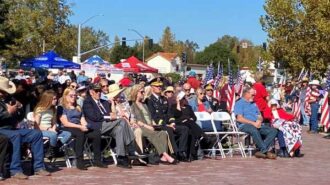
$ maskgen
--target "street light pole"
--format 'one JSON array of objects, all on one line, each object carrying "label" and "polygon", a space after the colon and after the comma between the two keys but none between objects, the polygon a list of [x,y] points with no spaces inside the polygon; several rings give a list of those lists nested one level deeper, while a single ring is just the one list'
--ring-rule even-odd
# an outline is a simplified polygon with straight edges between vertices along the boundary
[{"label": "street light pole", "polygon": [[143,57],[142,55],[143,60],[142,58],[144,64],[145,61],[144,58],[145,60],[144,52],[145,54],[145,42],[144,44],[145,40],[145,37],[136,30],[134,29],[129,29],[127,30],[132,31],[139,35],[142,39],[142,43],[143,51],[142,50],[143,54],[142,52]]},{"label": "street light pole", "polygon": [[83,22],[79,24],[78,25],[78,35],[77,50],[77,60],[79,64],[81,61],[81,29],[82,25],[89,21],[90,20],[98,16],[103,16],[103,14],[98,14],[93,16],[92,16],[87,19]]}]

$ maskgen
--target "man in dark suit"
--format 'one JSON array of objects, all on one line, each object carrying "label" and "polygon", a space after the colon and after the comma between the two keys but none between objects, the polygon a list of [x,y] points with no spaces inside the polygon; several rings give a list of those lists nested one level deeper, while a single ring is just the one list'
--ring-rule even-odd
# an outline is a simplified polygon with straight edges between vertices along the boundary
[{"label": "man in dark suit", "polygon": [[[88,124],[88,128],[93,129],[97,129],[101,130],[101,135],[109,135],[116,139],[116,153],[118,157],[118,162],[116,166],[126,168],[132,168],[131,167],[128,161],[128,157],[137,157],[135,154],[134,138],[134,134],[127,122],[123,119],[119,119],[113,111],[111,111],[111,106],[109,102],[105,100],[100,99],[101,93],[101,88],[100,84],[94,84],[90,86],[89,95],[86,99],[83,104],[83,112],[86,120]],[[126,151],[129,154],[126,157]]]},{"label": "man in dark suit", "polygon": [[209,102],[211,109],[215,112],[219,110],[220,106],[219,101],[217,99],[213,97],[213,90],[214,92],[213,85],[211,84],[207,84],[205,87],[206,95],[206,97],[205,95],[207,101]]},{"label": "man in dark suit", "polygon": [[[167,131],[169,135],[173,149],[180,161],[187,161],[186,151],[187,149],[188,136],[189,128],[184,126],[178,125],[175,124],[175,120],[172,112],[169,108],[168,102],[166,98],[161,95],[163,83],[161,78],[154,78],[150,83],[152,90],[152,94],[147,100],[148,108],[151,114],[151,117],[154,123],[163,130]],[[175,137],[178,137],[179,145],[176,144]]]}]

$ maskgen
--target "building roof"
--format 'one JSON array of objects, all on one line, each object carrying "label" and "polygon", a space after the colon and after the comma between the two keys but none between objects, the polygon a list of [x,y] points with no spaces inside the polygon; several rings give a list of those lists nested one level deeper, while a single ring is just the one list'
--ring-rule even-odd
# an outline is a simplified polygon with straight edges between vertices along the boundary
[{"label": "building roof", "polygon": [[172,53],[162,52],[159,52],[155,53],[150,57],[145,60],[148,61],[156,57],[156,56],[160,56],[166,59],[167,61],[171,62],[175,61],[173,60],[179,55],[176,53]]}]

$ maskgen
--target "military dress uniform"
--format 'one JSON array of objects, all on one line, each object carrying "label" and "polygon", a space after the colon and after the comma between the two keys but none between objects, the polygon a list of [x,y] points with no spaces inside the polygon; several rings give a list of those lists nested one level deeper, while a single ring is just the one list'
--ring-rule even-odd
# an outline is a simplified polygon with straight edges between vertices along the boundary
[{"label": "military dress uniform", "polygon": [[[169,108],[168,100],[164,96],[160,95],[153,94],[146,100],[147,102],[148,108],[151,114],[151,118],[155,123],[156,124],[155,129],[159,128],[159,129],[167,131],[168,134],[175,153],[180,157],[187,157],[185,156],[184,156],[187,149],[187,145],[188,139],[189,128],[184,126],[178,125],[175,126],[175,131],[173,128],[166,126],[174,123],[175,125],[175,120],[172,112]],[[150,83],[151,86],[155,85],[158,86],[162,86],[162,82],[152,80]],[[179,144],[177,146],[175,138],[179,138],[177,140]]]}]

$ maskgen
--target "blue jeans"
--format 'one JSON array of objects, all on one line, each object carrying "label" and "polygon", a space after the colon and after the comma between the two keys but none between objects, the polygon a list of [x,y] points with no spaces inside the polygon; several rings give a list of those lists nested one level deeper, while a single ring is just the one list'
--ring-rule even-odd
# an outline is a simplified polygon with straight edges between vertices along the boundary
[{"label": "blue jeans", "polygon": [[310,125],[310,130],[313,131],[317,132],[318,130],[318,117],[319,103],[317,102],[313,103],[311,103],[311,110]]},{"label": "blue jeans", "polygon": [[306,114],[305,109],[305,103],[301,103],[300,107],[303,123],[302,121],[303,125],[308,125],[309,123],[309,116]]},{"label": "blue jeans", "polygon": [[277,136],[280,148],[285,148],[286,146],[284,136],[282,131],[278,130]]},{"label": "blue jeans", "polygon": [[13,149],[11,158],[10,171],[11,175],[15,175],[17,173],[22,172],[21,161],[21,147],[22,143],[27,143],[31,144],[31,148],[33,157],[33,164],[34,170],[35,172],[45,168],[43,158],[44,160],[43,142],[42,135],[41,131],[32,129],[20,129],[16,130],[6,129],[0,129],[0,134],[2,134],[9,138]]},{"label": "blue jeans", "polygon": [[[252,137],[258,148],[262,153],[266,153],[269,149],[274,140],[277,135],[277,129],[269,127],[269,126],[262,125],[261,128],[257,128],[252,125],[248,124],[240,124],[239,129],[242,131],[247,133],[252,136]],[[265,138],[263,141],[262,136],[266,137]]]},{"label": "blue jeans", "polygon": [[58,131],[57,133],[52,131],[42,131],[43,138],[44,137],[50,138],[49,139],[50,146],[56,147],[54,146],[56,146],[58,137],[60,137],[59,139],[61,142],[63,144],[67,142],[71,136],[71,133],[67,131]]}]

